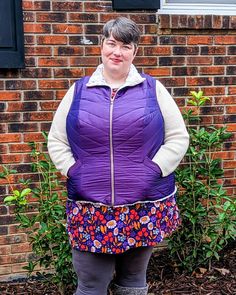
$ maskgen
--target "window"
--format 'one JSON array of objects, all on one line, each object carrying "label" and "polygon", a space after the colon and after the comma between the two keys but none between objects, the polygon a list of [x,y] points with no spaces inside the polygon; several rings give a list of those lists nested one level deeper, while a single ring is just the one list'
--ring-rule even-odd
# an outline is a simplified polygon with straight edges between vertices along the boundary
[{"label": "window", "polygon": [[191,15],[195,14],[204,15],[202,14],[229,15],[236,15],[236,0],[160,0],[161,2],[161,7],[158,11],[159,14],[191,14]]},{"label": "window", "polygon": [[0,0],[0,68],[24,68],[24,48],[23,29],[22,0]]}]

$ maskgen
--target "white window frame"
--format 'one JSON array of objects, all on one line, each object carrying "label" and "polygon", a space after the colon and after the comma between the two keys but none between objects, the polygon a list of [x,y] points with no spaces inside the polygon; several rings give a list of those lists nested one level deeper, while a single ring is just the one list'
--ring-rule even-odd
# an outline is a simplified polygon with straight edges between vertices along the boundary
[{"label": "white window frame", "polygon": [[[160,0],[160,9],[158,10],[158,14],[169,14],[182,15],[180,14],[197,15],[236,15],[236,4],[213,4],[181,3],[167,3],[166,0]],[[222,0],[223,3],[224,0]]]}]

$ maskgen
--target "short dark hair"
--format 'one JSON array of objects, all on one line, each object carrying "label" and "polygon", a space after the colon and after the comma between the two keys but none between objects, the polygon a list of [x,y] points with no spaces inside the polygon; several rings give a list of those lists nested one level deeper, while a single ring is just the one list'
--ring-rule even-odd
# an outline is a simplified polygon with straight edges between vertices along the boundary
[{"label": "short dark hair", "polygon": [[137,24],[133,21],[125,17],[119,17],[111,20],[106,23],[103,28],[103,34],[102,43],[104,39],[104,38],[108,38],[112,35],[116,40],[122,42],[126,44],[134,43],[135,47],[137,47],[140,39],[140,35],[141,33],[139,29]]}]

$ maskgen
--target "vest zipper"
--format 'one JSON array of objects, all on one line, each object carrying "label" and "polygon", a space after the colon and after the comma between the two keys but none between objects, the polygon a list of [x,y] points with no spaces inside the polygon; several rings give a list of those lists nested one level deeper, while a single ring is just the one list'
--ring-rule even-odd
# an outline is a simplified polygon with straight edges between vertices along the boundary
[{"label": "vest zipper", "polygon": [[110,155],[111,173],[111,205],[114,206],[115,200],[115,196],[114,179],[114,159],[113,142],[112,127],[113,115],[113,111],[114,101],[116,94],[112,99],[112,95],[110,98],[110,133]]}]

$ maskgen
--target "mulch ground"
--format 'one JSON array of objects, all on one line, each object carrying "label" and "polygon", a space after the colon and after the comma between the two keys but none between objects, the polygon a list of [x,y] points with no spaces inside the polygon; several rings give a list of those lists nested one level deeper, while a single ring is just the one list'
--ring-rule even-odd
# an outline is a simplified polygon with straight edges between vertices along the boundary
[{"label": "mulch ground", "polygon": [[[236,245],[234,242],[224,251],[220,260],[220,261],[213,261],[211,270],[207,270],[202,268],[190,275],[186,275],[178,273],[168,257],[168,253],[167,250],[162,250],[154,253],[150,261],[148,272],[149,295],[186,295],[190,294],[193,295],[197,294],[206,295],[221,295],[219,294],[227,295],[236,294]],[[59,295],[59,293],[55,286],[52,285],[46,286],[39,280],[26,280],[28,281],[23,281],[0,283],[0,295],[20,295],[24,294],[33,295]],[[73,295],[73,290],[68,288],[66,295]]]}]

